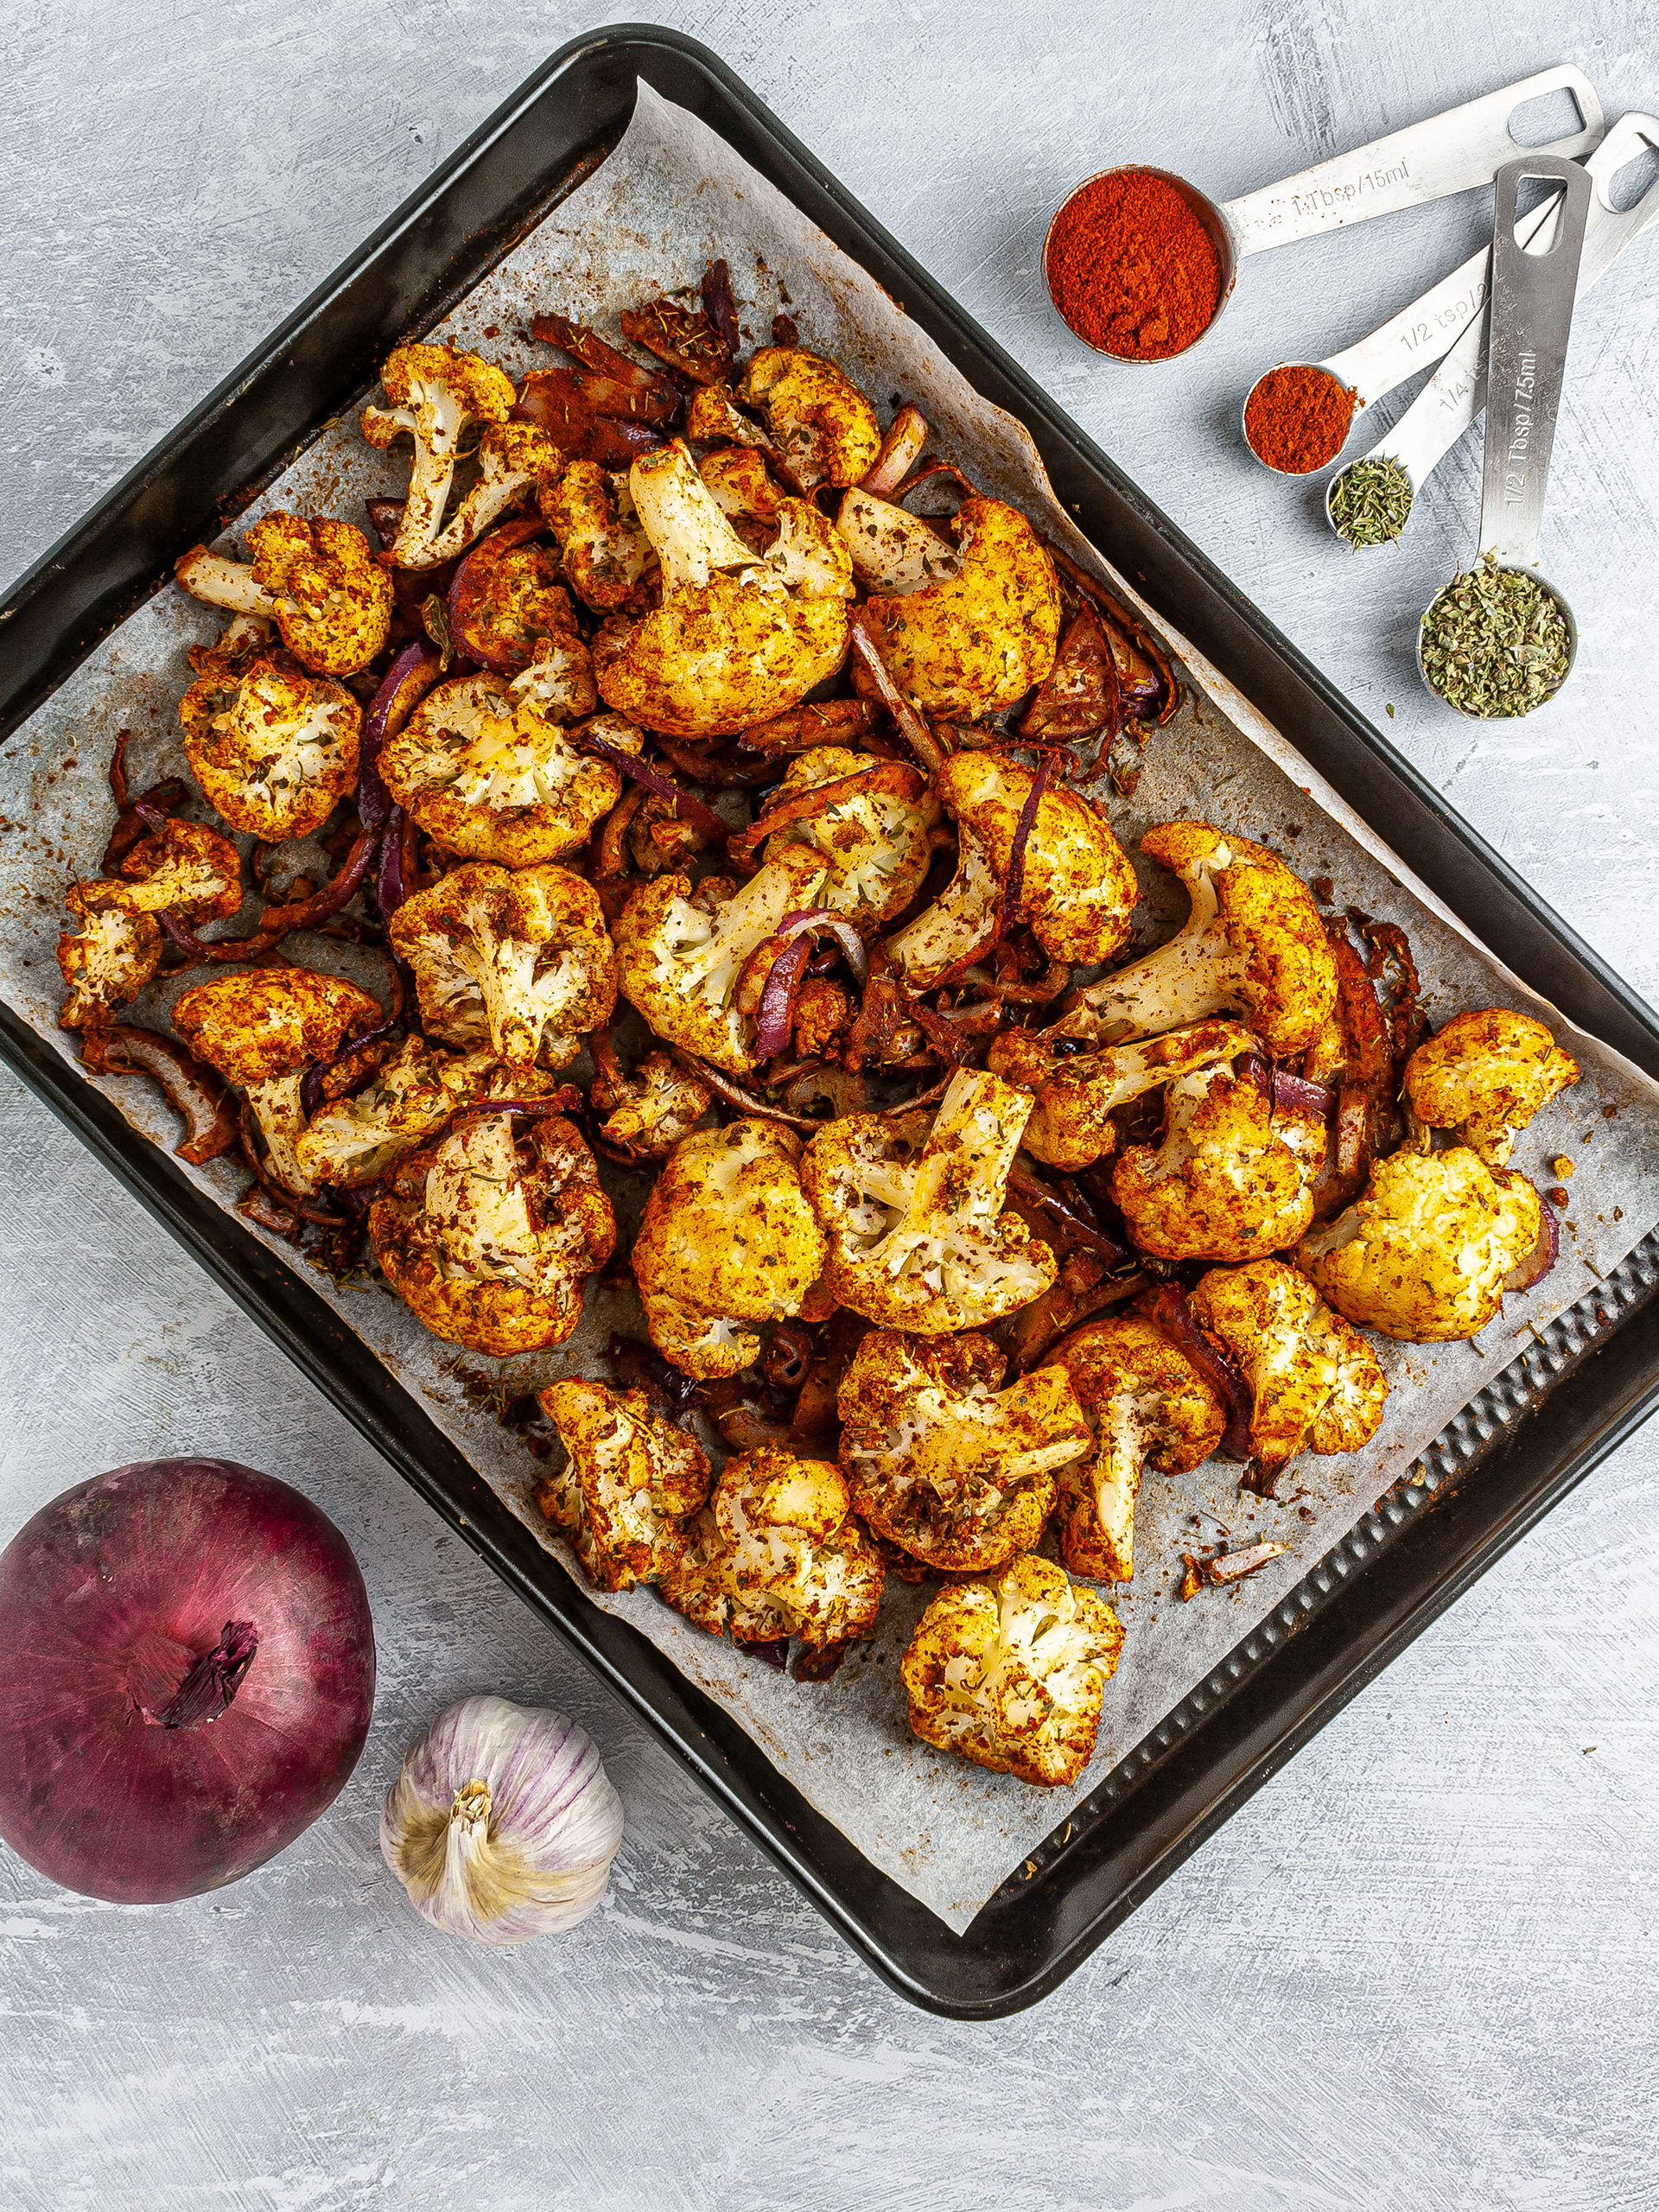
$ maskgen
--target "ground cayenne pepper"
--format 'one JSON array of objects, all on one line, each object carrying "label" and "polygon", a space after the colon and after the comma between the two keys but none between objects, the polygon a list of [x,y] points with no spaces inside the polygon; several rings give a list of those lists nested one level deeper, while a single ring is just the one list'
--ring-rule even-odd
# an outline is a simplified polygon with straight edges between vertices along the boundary
[{"label": "ground cayenne pepper", "polygon": [[1244,413],[1245,434],[1252,450],[1268,466],[1284,474],[1307,474],[1325,465],[1339,454],[1352,422],[1358,394],[1322,369],[1297,363],[1277,367],[1260,378],[1249,397]]},{"label": "ground cayenne pepper", "polygon": [[1217,249],[1185,196],[1173,184],[1144,169],[1113,169],[1080,188],[1062,207],[1054,219],[1046,250],[1045,270],[1051,294],[1061,315],[1086,342],[1121,358],[1153,360],[1179,353],[1195,341],[1216,315],[1221,294],[1221,268]]}]

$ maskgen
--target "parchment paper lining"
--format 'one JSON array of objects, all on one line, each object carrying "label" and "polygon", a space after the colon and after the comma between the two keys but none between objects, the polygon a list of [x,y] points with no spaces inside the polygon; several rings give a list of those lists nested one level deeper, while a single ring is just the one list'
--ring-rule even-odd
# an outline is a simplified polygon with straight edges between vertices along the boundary
[{"label": "parchment paper lining", "polygon": [[[1039,1792],[937,1753],[909,1735],[897,1661],[929,1593],[890,1580],[879,1633],[826,1686],[799,1686],[691,1628],[646,1591],[594,1599],[632,1622],[744,1726],[810,1800],[875,1863],[958,1932],[1009,1872],[1409,1466],[1423,1447],[1545,1321],[1584,1294],[1659,1217],[1659,1090],[1618,1054],[1579,1031],[1504,969],[1220,674],[1139,601],[1184,664],[1190,702],[1151,743],[1134,798],[1109,798],[1114,827],[1130,852],[1150,822],[1193,813],[1280,849],[1305,877],[1331,877],[1336,901],[1403,923],[1411,936],[1436,1021],[1459,1007],[1503,1003],[1539,1014],[1582,1062],[1585,1079],[1523,1139],[1516,1163],[1541,1183],[1560,1179],[1548,1162],[1564,1153],[1576,1166],[1560,1265],[1474,1344],[1433,1348],[1377,1344],[1395,1389],[1380,1435],[1363,1454],[1294,1462],[1273,1504],[1242,1497],[1224,1465],[1173,1480],[1148,1475],[1137,1516],[1135,1582],[1109,1595],[1128,1631],[1091,1769],[1073,1791]],[[912,399],[980,486],[1022,506],[1119,592],[1137,598],[1067,519],[1021,425],[982,400],[881,289],[705,127],[641,85],[634,120],[614,154],[430,334],[481,350],[515,376],[550,358],[524,334],[531,314],[556,308],[613,329],[618,308],[696,280],[709,257],[728,256],[741,315],[757,343],[785,304],[808,344],[842,361],[881,407]],[[74,1047],[54,1027],[60,988],[54,956],[63,891],[95,872],[113,817],[105,774],[117,731],[128,728],[136,785],[183,767],[175,703],[191,679],[183,654],[219,626],[205,609],[167,589],[126,621],[16,735],[0,763],[0,993],[74,1065]],[[457,1443],[515,1513],[582,1580],[563,1541],[550,1536],[529,1494],[539,1468],[512,1436],[463,1396],[454,1349],[436,1343],[378,1284],[334,1288],[319,1276],[317,1287]],[[328,428],[245,518],[271,505],[359,518],[363,497],[402,493],[405,465],[372,452],[346,421]],[[1179,1603],[1179,1551],[1223,1541],[1274,1535],[1287,1554],[1247,1584]],[[594,1365],[610,1328],[639,1329],[631,1292],[605,1289],[564,1351],[511,1363],[515,1392]],[[292,957],[381,987],[379,958],[317,937],[290,940]],[[101,1083],[134,1127],[171,1149],[177,1127],[144,1083]],[[1180,918],[1179,891],[1147,869],[1141,937],[1151,943]],[[228,1208],[243,1179],[220,1162],[195,1175]],[[136,1018],[158,1022],[194,972],[141,1001]]]}]

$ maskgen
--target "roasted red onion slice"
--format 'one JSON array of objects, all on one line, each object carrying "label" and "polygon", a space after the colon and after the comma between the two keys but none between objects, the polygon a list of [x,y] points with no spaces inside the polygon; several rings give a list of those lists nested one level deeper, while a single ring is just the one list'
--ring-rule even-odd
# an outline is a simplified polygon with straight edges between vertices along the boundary
[{"label": "roasted red onion slice", "polygon": [[739,349],[740,334],[728,263],[723,257],[709,263],[701,281],[700,292],[702,310],[727,347],[728,356],[734,358]]},{"label": "roasted red onion slice", "polygon": [[1010,1169],[1007,1186],[1064,1224],[1069,1242],[1097,1253],[1115,1267],[1133,1257],[1128,1249],[1083,1215],[1029,1171],[1016,1165]]},{"label": "roasted red onion slice", "polygon": [[803,933],[775,953],[766,976],[757,1014],[756,1054],[766,1059],[786,1050],[790,1040],[798,993],[812,950],[810,938]]},{"label": "roasted red onion slice", "polygon": [[1264,1096],[1278,1106],[1315,1113],[1323,1117],[1329,1116],[1337,1103],[1337,1092],[1327,1085],[1279,1070],[1264,1058],[1252,1053],[1247,1062],[1247,1073]]},{"label": "roasted red onion slice", "polygon": [[897,415],[884,438],[874,465],[861,481],[859,488],[874,496],[891,500],[924,448],[929,433],[928,425],[918,409],[906,404]]},{"label": "roasted red onion slice", "polygon": [[910,802],[918,799],[925,785],[920,772],[909,763],[878,759],[859,771],[817,785],[798,788],[781,797],[748,829],[728,835],[728,849],[735,860],[745,861],[772,833],[795,822],[815,817],[849,798],[867,793],[887,793]]},{"label": "roasted red onion slice", "polygon": [[1013,929],[1022,897],[1026,857],[1029,838],[1036,822],[1047,781],[1050,762],[1046,755],[1039,759],[1031,787],[1020,811],[1011,847],[1008,869],[998,912],[995,941],[1000,943]]},{"label": "roasted red onion slice", "polygon": [[942,765],[945,755],[924,719],[899,690],[883,658],[868,607],[856,608],[851,619],[851,652],[874,686],[880,702],[928,773],[936,773]]},{"label": "roasted red onion slice", "polygon": [[302,1112],[308,1122],[315,1116],[321,1103],[321,1086],[327,1075],[367,1046],[395,1036],[400,1039],[405,1032],[403,1020],[394,1017],[347,1039],[329,1058],[308,1069],[302,1083],[301,1097]]},{"label": "roasted red onion slice", "polygon": [[1254,1411],[1252,1394],[1243,1376],[1232,1361],[1216,1348],[1193,1319],[1183,1293],[1173,1284],[1163,1284],[1147,1296],[1140,1309],[1160,1326],[1221,1398],[1229,1418],[1218,1448],[1224,1456],[1239,1462],[1248,1462],[1254,1454],[1250,1431]]},{"label": "roasted red onion slice", "polygon": [[760,1058],[769,1058],[788,1049],[797,997],[814,950],[814,939],[821,934],[833,937],[853,976],[861,987],[868,979],[868,961],[864,944],[852,926],[827,909],[798,910],[784,917],[778,930],[750,954],[737,978],[734,991],[740,1007],[763,964],[768,963],[756,1011],[756,1049]]},{"label": "roasted red onion slice", "polygon": [[378,762],[384,742],[401,733],[418,703],[437,683],[441,671],[441,656],[432,644],[418,641],[405,647],[395,660],[372,700],[365,724],[359,785],[359,816],[366,830],[384,826],[392,810],[392,803],[380,776]]},{"label": "roasted red onion slice", "polygon": [[227,1087],[218,1073],[196,1058],[180,1041],[135,1025],[110,1023],[81,1033],[81,1056],[86,1065],[95,1073],[141,1072],[149,1076],[186,1122],[186,1137],[175,1148],[175,1156],[199,1166],[234,1148],[238,1135],[237,1109]]},{"label": "roasted red onion slice", "polygon": [[577,748],[603,760],[657,795],[672,802],[680,818],[711,839],[723,841],[728,834],[728,825],[703,804],[690,796],[661,770],[596,736],[579,724],[563,733]]},{"label": "roasted red onion slice", "polygon": [[1560,1234],[1558,1220],[1550,1205],[1540,1197],[1541,1223],[1532,1251],[1503,1278],[1504,1292],[1518,1292],[1530,1289],[1548,1275],[1559,1256]]},{"label": "roasted red onion slice", "polygon": [[774,1121],[797,1129],[814,1134],[824,1126],[823,1120],[785,1110],[696,1055],[671,1045],[668,1047],[674,1061],[717,1096],[747,1116]]},{"label": "roasted red onion slice", "polygon": [[379,849],[382,832],[378,827],[361,830],[340,870],[323,890],[299,903],[265,908],[255,931],[245,938],[204,941],[165,912],[157,916],[164,931],[194,959],[227,963],[248,960],[270,950],[292,931],[314,928],[343,909],[365,880]]}]

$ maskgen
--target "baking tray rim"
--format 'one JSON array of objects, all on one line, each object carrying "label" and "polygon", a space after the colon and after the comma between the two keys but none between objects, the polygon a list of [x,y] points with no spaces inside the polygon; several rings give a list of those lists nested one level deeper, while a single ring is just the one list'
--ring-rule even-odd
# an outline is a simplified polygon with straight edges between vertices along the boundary
[{"label": "baking tray rim", "polygon": [[[1298,1697],[1287,1685],[1306,1649],[1294,1637],[1262,1663],[1255,1683],[1271,1680],[1261,1747],[1234,1763],[1227,1781],[1175,1821],[1159,1848],[1081,1925],[1057,1939],[1031,1971],[974,1975],[976,1921],[960,1938],[901,1891],[808,1807],[761,1751],[627,1624],[594,1606],[296,1270],[194,1187],[170,1158],[133,1133],[116,1107],[0,1003],[0,1054],[486,1560],[616,1689],[879,1974],[910,2001],[947,2017],[1001,2018],[1038,2000],[1071,1972],[1225,1819],[1659,1404],[1659,1338],[1651,1306],[1617,1325],[1622,1336],[1654,1337],[1649,1356],[1601,1418],[1586,1427],[1547,1475],[1529,1478],[1446,1573],[1416,1585],[1368,1642],[1363,1620],[1335,1637],[1342,1657]],[[1525,908],[1558,950],[1618,1003],[1659,1065],[1659,1020],[1535,897],[1386,740],[1122,474],[713,54],[689,36],[651,25],[610,26],[566,41],[257,347],[20,578],[0,616],[5,620],[48,592],[70,560],[99,539],[194,434],[256,385],[324,308],[341,300],[385,247],[441,206],[456,182],[582,63],[611,62],[652,82],[652,60],[670,76],[690,69],[717,104],[771,141],[969,353],[1018,395],[1068,454],[1129,511],[1465,849],[1470,859]],[[932,1949],[969,1969],[930,1979],[918,1963],[920,1948],[882,1933],[897,1899],[901,1919],[920,1915],[934,1934]],[[882,1910],[848,1895],[845,1876],[824,1870],[814,1853],[838,1840]],[[128,609],[80,641],[40,696],[49,696]],[[1367,1578],[1360,1577],[1321,1616],[1327,1632],[1338,1629]],[[574,166],[582,141],[565,148],[556,162]],[[451,1462],[447,1491],[432,1461]]]}]

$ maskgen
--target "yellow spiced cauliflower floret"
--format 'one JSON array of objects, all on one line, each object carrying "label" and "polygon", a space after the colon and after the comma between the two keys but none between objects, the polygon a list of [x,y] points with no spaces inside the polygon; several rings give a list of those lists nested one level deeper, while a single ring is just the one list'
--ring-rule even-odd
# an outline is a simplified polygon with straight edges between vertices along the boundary
[{"label": "yellow spiced cauliflower floret", "polygon": [[994,1038],[986,1063],[993,1073],[1033,1094],[1036,1103],[1023,1139],[1025,1148],[1045,1163],[1071,1173],[1107,1157],[1116,1148],[1118,1135],[1112,1113],[1154,1089],[1259,1051],[1259,1039],[1236,1022],[1214,1020],[1136,1043],[1109,1046],[1097,1044],[1098,1021],[1084,1008],[1078,1008],[1044,1032],[1010,1027]]},{"label": "yellow spiced cauliflower floret", "polygon": [[358,775],[362,711],[357,700],[339,683],[276,664],[261,652],[236,672],[210,673],[198,679],[179,703],[185,752],[203,793],[231,828],[272,842],[306,836],[323,826],[339,799],[353,788]]},{"label": "yellow spiced cauliflower floret", "polygon": [[760,1349],[758,1324],[796,1316],[823,1267],[825,1243],[800,1185],[800,1139],[779,1124],[752,1118],[694,1133],[677,1144],[650,1193],[631,1259],[652,1343],[677,1366],[700,1379],[734,1374],[753,1361]]},{"label": "yellow spiced cauliflower floret", "polygon": [[1315,1112],[1274,1103],[1248,1075],[1236,1075],[1224,1063],[1173,1079],[1166,1089],[1164,1128],[1159,1146],[1131,1146],[1114,1169],[1110,1191],[1138,1247],[1159,1257],[1240,1262],[1289,1249],[1313,1220],[1313,1182],[1325,1159],[1327,1140],[1324,1120]]},{"label": "yellow spiced cauliflower floret", "polygon": [[852,1520],[847,1484],[836,1466],[767,1446],[729,1459],[715,1487],[713,1502],[688,1529],[678,1558],[663,1568],[659,1585],[668,1603],[711,1634],[728,1633],[740,1644],[799,1637],[804,1657],[821,1664],[874,1628],[883,1580],[882,1562],[874,1546]]},{"label": "yellow spiced cauliflower floret", "polygon": [[1296,1262],[1331,1306],[1351,1322],[1408,1343],[1453,1340],[1472,1337],[1501,1310],[1505,1277],[1533,1255],[1542,1221],[1541,1199],[1529,1179],[1516,1171],[1489,1169],[1472,1148],[1459,1146],[1441,1153],[1399,1152],[1375,1163],[1365,1192],[1355,1205],[1303,1238]]},{"label": "yellow spiced cauliflower floret", "polygon": [[1061,1568],[1033,1554],[1017,1557],[995,1581],[969,1581],[944,1590],[925,1612],[900,1662],[912,1728],[924,1741],[1039,1787],[1072,1783],[1082,1775],[1095,1749],[1105,1683],[1115,1671],[1124,1633],[1112,1610],[1091,1592],[1072,1586]]},{"label": "yellow spiced cauliflower floret", "polygon": [[568,1453],[564,1467],[537,1484],[536,1497],[544,1513],[569,1535],[589,1578],[598,1588],[620,1592],[642,1582],[656,1582],[679,1559],[686,1523],[707,1502],[711,1479],[709,1461],[693,1439],[654,1409],[642,1391],[618,1393],[594,1382],[569,1378],[541,1391],[540,1402]]},{"label": "yellow spiced cauliflower floret", "polygon": [[1389,1383],[1370,1347],[1349,1323],[1330,1310],[1309,1281],[1294,1268],[1270,1257],[1237,1268],[1212,1270],[1189,1295],[1192,1319],[1239,1368],[1252,1394],[1251,1441],[1255,1459],[1270,1478],[1302,1449],[1327,1456],[1356,1451],[1370,1440],[1382,1418]]},{"label": "yellow spiced cauliflower floret", "polygon": [[392,609],[391,578],[375,561],[364,533],[349,524],[326,518],[313,520],[277,510],[249,526],[244,535],[251,562],[245,564],[196,545],[175,565],[180,586],[200,601],[242,614],[275,621],[285,647],[309,670],[331,677],[348,676],[366,667],[387,643]]},{"label": "yellow spiced cauliflower floret", "polygon": [[1303,882],[1270,851],[1246,838],[1198,821],[1175,821],[1150,828],[1141,840],[1141,852],[1181,877],[1192,903],[1184,928],[1168,944],[1087,988],[1082,995],[1109,1040],[1149,1036],[1224,1012],[1244,1017],[1276,1056],[1300,1052],[1325,1024],[1337,1000],[1337,963],[1316,906]]},{"label": "yellow spiced cauliflower floret", "polygon": [[1404,1071],[1404,1090],[1417,1120],[1431,1128],[1451,1128],[1491,1167],[1505,1166],[1513,1153],[1515,1138],[1559,1092],[1578,1081],[1580,1071],[1575,1058],[1558,1046],[1543,1022],[1503,1007],[1459,1013],[1411,1054]]},{"label": "yellow spiced cauliflower floret", "polygon": [[833,362],[798,347],[764,346],[753,355],[737,387],[736,398],[763,414],[773,443],[804,493],[827,484],[843,487],[856,483],[874,465],[882,441],[874,408],[859,387]]},{"label": "yellow spiced cauliflower floret", "polygon": [[975,1334],[930,1340],[877,1330],[862,1338],[838,1389],[842,1430],[839,1458],[860,1516],[883,1536],[931,1566],[947,1571],[990,1571],[1039,1542],[1056,1499],[1055,1472],[1090,1449],[1090,1431],[1064,1370],[1048,1365],[1003,1386],[1007,1357],[988,1337]]}]

